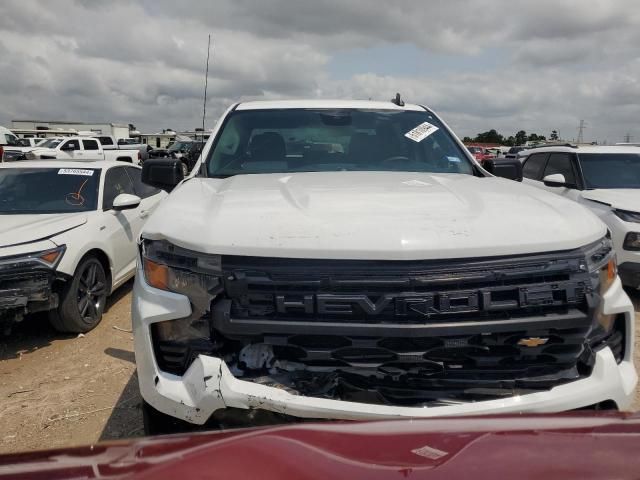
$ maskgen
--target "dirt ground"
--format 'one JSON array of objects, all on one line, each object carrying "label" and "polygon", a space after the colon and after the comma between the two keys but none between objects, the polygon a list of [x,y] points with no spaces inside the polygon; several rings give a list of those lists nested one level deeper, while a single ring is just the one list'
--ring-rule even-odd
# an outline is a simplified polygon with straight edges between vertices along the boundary
[{"label": "dirt ground", "polygon": [[[141,399],[138,392],[130,317],[131,282],[118,290],[110,300],[103,320],[97,328],[84,336],[64,336],[52,331],[44,316],[35,316],[27,319],[15,329],[11,336],[0,340],[0,453],[5,453],[93,443],[142,435]],[[636,365],[640,369],[640,333],[636,337]],[[640,293],[630,292],[636,306],[636,311],[640,310]],[[640,409],[640,388],[637,389],[634,410]],[[636,331],[640,332],[640,314],[636,314]]]}]

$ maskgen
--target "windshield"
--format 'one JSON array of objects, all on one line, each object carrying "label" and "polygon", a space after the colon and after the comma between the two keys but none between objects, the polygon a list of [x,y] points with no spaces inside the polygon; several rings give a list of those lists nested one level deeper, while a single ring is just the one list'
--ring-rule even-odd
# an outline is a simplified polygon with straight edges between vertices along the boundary
[{"label": "windshield", "polygon": [[38,144],[39,147],[48,148],[54,148],[58,146],[62,141],[62,139],[52,138],[53,139],[48,139]]},{"label": "windshield", "polygon": [[15,135],[11,134],[4,134],[5,140],[5,144],[11,146],[20,146],[19,140]]},{"label": "windshield", "polygon": [[176,142],[172,144],[172,145],[168,147],[168,151],[175,152],[181,152],[189,150],[190,147],[192,142]]},{"label": "windshield", "polygon": [[346,109],[285,109],[281,110],[250,110],[233,112],[226,122],[206,160],[208,174],[212,176],[225,176],[243,174],[332,171],[405,171],[473,174],[473,168],[462,150],[434,115],[424,111],[371,110]]},{"label": "windshield", "polygon": [[580,161],[585,181],[585,187],[592,189],[633,188],[640,188],[640,153],[617,153],[615,154],[579,154]]},{"label": "windshield", "polygon": [[100,169],[35,168],[0,168],[0,214],[44,214],[77,212],[95,210],[97,205],[98,188]]}]

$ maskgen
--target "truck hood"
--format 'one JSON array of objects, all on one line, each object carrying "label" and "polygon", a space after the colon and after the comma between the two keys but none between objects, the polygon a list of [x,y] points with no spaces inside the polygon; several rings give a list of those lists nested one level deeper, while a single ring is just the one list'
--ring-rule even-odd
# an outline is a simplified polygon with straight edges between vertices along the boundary
[{"label": "truck hood", "polygon": [[318,172],[314,173],[241,175],[223,179],[192,178],[180,185],[157,209],[144,228],[143,237],[151,239],[165,239],[185,248],[215,254],[303,258],[416,260],[506,255],[571,249],[593,242],[607,233],[604,224],[583,206],[544,191],[505,179],[475,177],[468,175],[395,172]]},{"label": "truck hood", "polygon": [[583,198],[606,204],[616,209],[636,212],[640,212],[640,189],[596,189],[594,190],[588,190],[581,192]]},{"label": "truck hood", "polygon": [[58,152],[56,149],[45,148],[41,148],[35,147],[36,148],[32,148],[26,152],[28,158],[39,157],[43,155],[52,156],[52,157],[56,157]]},{"label": "truck hood", "polygon": [[81,225],[87,222],[87,213],[80,213],[58,214],[5,215],[7,214],[0,214],[0,247],[5,247],[31,243],[36,241],[48,239],[63,232],[68,231]]}]

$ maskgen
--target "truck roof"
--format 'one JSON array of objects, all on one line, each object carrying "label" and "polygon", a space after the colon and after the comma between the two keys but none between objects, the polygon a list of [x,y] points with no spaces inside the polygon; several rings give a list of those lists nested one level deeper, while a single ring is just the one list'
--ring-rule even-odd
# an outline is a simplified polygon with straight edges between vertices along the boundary
[{"label": "truck roof", "polygon": [[341,108],[350,109],[398,110],[411,111],[424,111],[424,108],[418,105],[406,103],[403,107],[389,101],[351,100],[332,100],[310,99],[302,99],[300,100],[278,100],[242,102],[237,105],[236,110],[251,110],[274,109],[303,109],[307,108],[326,109],[339,109]]},{"label": "truck roof", "polygon": [[90,161],[92,160],[63,160],[49,159],[47,160],[26,160],[0,163],[0,168],[83,168],[108,168],[114,166],[136,166],[133,164],[127,163],[122,161],[100,160]]}]

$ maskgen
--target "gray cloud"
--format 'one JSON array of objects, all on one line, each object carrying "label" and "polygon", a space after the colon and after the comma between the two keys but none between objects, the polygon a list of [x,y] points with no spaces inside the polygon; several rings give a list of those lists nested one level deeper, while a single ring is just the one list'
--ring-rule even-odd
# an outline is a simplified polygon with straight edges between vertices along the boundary
[{"label": "gray cloud", "polygon": [[[0,5],[0,124],[8,124],[13,117],[39,117],[132,122],[147,131],[167,127],[194,128],[200,121],[207,33],[213,33],[214,43],[208,107],[212,120],[238,99],[302,97],[346,97],[387,99],[398,89],[411,101],[427,103],[440,111],[462,136],[495,127],[508,134],[519,128],[547,133],[557,127],[570,139],[580,118],[589,122],[588,138],[618,142],[626,131],[634,129],[640,110],[640,54],[635,47],[640,39],[640,17],[632,0],[540,0],[536,2],[505,0],[478,2],[468,0],[404,0],[392,3],[366,0],[317,0],[312,2],[289,0],[240,0],[192,1],[156,0],[97,2],[85,0],[4,0]],[[329,65],[333,56],[352,50],[381,46],[408,45],[413,45],[428,55],[444,55],[453,63],[464,65],[466,61],[496,52],[503,56],[498,67],[441,70],[428,75],[387,74],[382,75],[373,68],[340,81],[331,77]],[[376,61],[384,68],[385,57]]]}]

